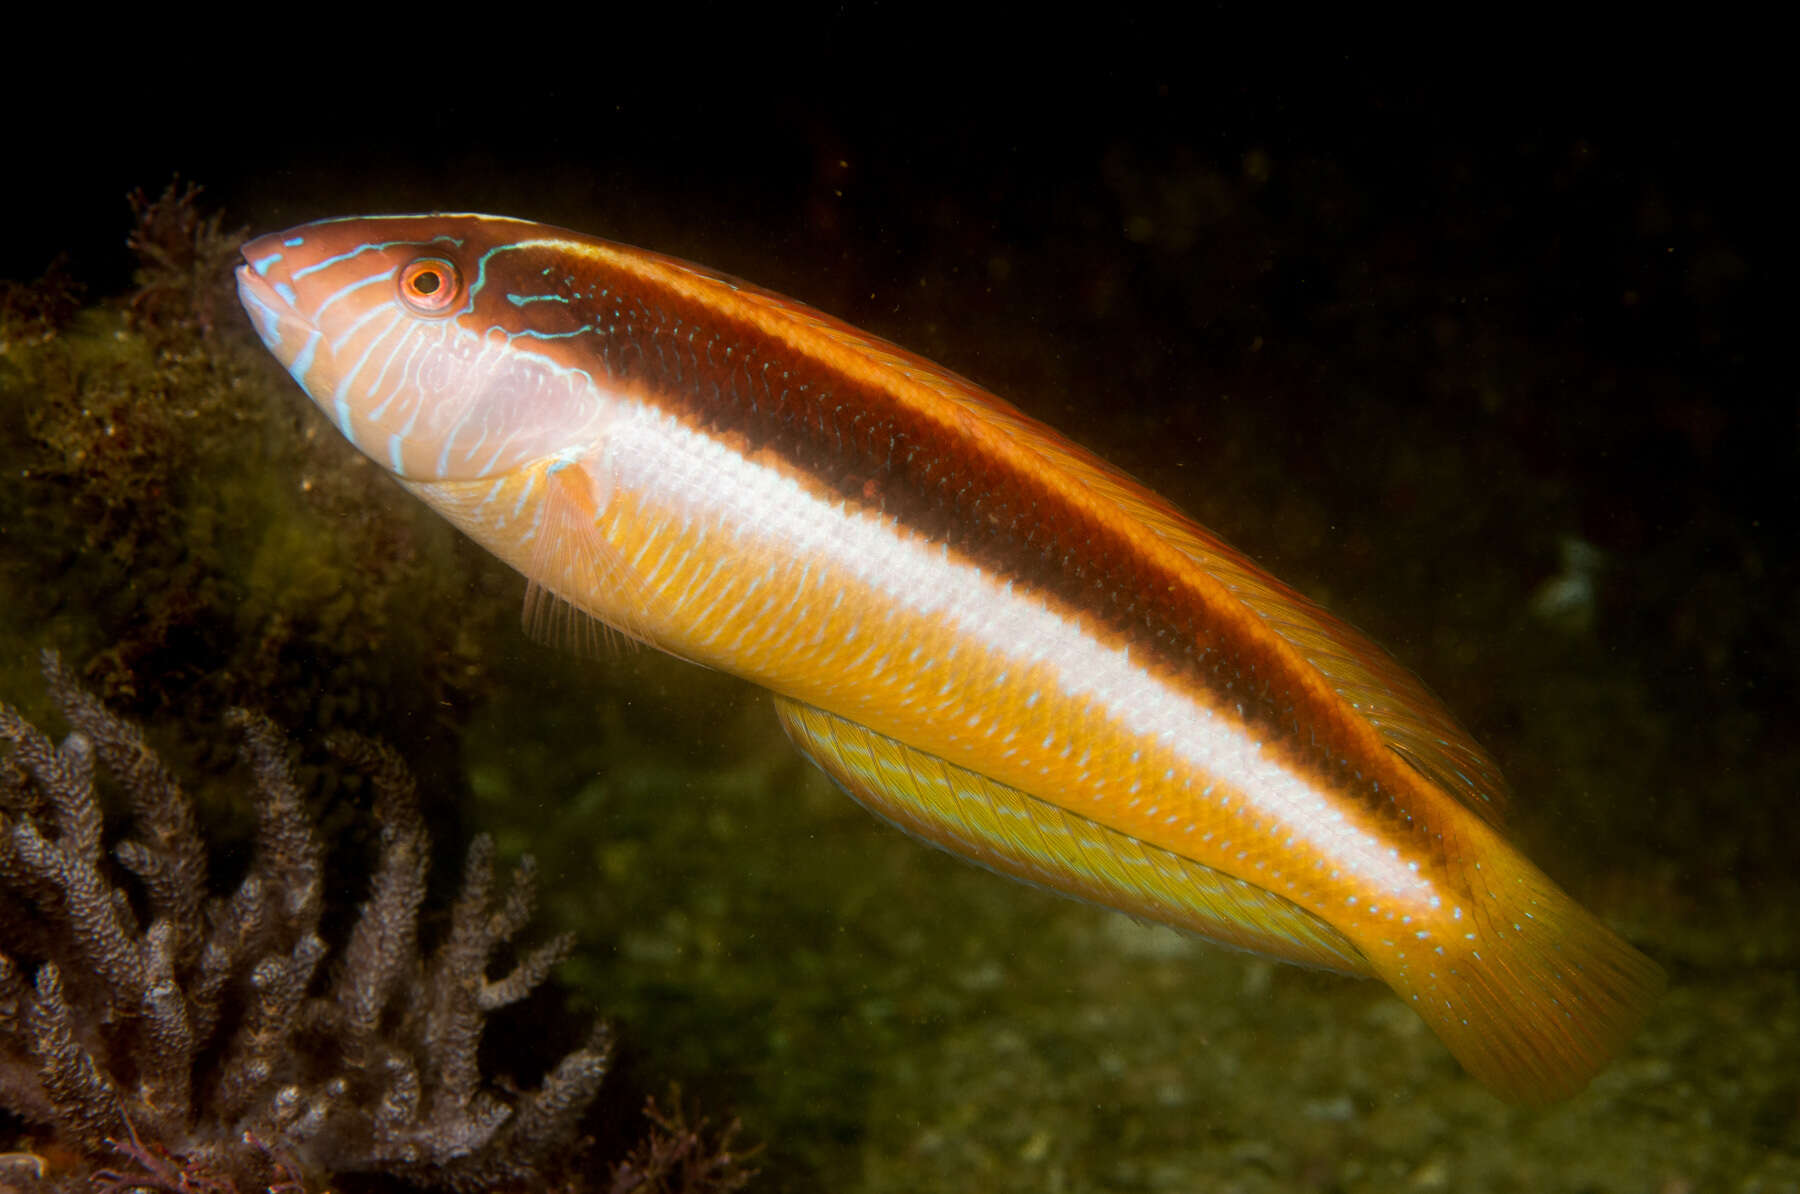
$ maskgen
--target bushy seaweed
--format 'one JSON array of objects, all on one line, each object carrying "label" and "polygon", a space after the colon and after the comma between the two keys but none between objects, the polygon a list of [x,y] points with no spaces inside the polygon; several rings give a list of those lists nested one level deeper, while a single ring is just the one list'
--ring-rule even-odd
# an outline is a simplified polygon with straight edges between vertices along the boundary
[{"label": "bushy seaweed", "polygon": [[407,727],[418,738],[398,743],[412,754],[433,732],[460,727],[487,674],[483,645],[514,606],[516,590],[506,572],[415,505],[322,423],[256,341],[232,297],[237,236],[202,208],[200,188],[175,184],[153,199],[140,191],[130,197],[136,290],[126,298],[78,310],[78,289],[60,266],[32,285],[9,285],[0,295],[0,524],[0,575],[9,592],[0,625],[22,639],[49,633],[100,696],[139,714],[190,707],[204,723],[234,704],[257,707],[306,736],[357,723]]},{"label": "bushy seaweed", "polygon": [[4,355],[16,345],[29,346],[39,344],[61,332],[79,311],[83,288],[70,272],[67,254],[58,254],[39,277],[28,284],[0,278],[0,355]]}]

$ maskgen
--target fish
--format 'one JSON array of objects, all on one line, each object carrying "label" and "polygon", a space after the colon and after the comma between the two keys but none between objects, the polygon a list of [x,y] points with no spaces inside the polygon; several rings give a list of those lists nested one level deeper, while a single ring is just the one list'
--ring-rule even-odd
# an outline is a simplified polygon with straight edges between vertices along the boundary
[{"label": "fish", "polygon": [[339,432],[400,484],[526,578],[526,622],[538,634],[618,634],[766,688],[789,739],[854,799],[905,832],[997,873],[1268,958],[1383,981],[1427,1023],[1469,1073],[1502,1098],[1534,1105],[1574,1095],[1638,1032],[1664,981],[1660,968],[1557,886],[1505,834],[1509,791],[1497,765],[1413,674],[1378,646],[1127,475],[972,381],[795,300],[690,262],[548,225],[475,213],[325,219],[246,242],[236,274],[240,300],[260,339]]}]

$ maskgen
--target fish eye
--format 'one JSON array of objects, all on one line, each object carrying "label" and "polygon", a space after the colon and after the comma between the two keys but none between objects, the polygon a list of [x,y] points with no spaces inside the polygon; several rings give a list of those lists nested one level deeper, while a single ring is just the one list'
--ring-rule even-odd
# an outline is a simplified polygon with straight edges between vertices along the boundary
[{"label": "fish eye", "polygon": [[443,315],[455,300],[461,289],[460,275],[454,264],[440,257],[421,257],[411,262],[402,269],[398,279],[398,293],[403,303],[417,315]]}]

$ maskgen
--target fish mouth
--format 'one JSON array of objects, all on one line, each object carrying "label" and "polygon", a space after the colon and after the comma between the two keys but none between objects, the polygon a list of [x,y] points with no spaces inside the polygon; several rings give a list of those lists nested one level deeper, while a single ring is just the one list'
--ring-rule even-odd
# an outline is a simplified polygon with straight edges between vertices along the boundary
[{"label": "fish mouth", "polygon": [[235,271],[240,293],[252,295],[264,305],[274,309],[291,312],[293,305],[280,295],[276,287],[266,276],[269,270],[279,264],[281,257],[281,246],[276,237],[266,236],[244,243],[239,249],[244,262]]},{"label": "fish mouth", "polygon": [[281,351],[284,324],[291,327],[296,321],[292,308],[266,279],[256,272],[253,266],[248,263],[237,267],[235,273],[240,302],[265,346],[281,359],[286,360]]},{"label": "fish mouth", "polygon": [[291,310],[275,291],[274,287],[249,264],[237,265],[235,272],[238,289],[247,306],[252,302],[272,310]]},{"label": "fish mouth", "polygon": [[[239,249],[244,260],[234,271],[240,302],[266,347],[285,363],[289,361],[311,330],[295,308],[293,290],[281,278],[281,244],[278,237],[270,236],[248,242]],[[269,278],[270,271],[276,272],[276,279]]]}]

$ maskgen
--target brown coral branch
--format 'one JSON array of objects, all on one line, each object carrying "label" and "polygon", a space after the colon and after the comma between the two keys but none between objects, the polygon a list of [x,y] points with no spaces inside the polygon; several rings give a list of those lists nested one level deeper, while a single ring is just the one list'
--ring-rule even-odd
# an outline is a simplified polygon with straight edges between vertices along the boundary
[{"label": "brown coral branch", "polygon": [[197,1044],[190,1009],[177,973],[174,926],[166,920],[154,923],[147,934],[145,955],[147,984],[142,1005],[145,1041],[148,1046],[141,1057],[140,1097],[159,1122],[185,1123],[191,1115],[192,1060]]},{"label": "brown coral branch", "polygon": [[[1,705],[0,734],[14,744],[0,768],[0,1104],[55,1131],[85,1162],[96,1188],[200,1191],[301,1190],[329,1174],[380,1171],[426,1187],[465,1191],[544,1187],[569,1164],[579,1120],[606,1072],[611,1042],[603,1027],[553,1069],[536,1090],[516,1095],[483,1083],[477,1056],[487,1012],[526,996],[571,947],[564,937],[525,951],[505,976],[489,980],[486,969],[531,918],[535,872],[526,862],[496,903],[491,840],[473,843],[446,939],[427,961],[417,938],[429,849],[411,777],[390,750],[359,739],[333,743],[341,757],[370,776],[383,833],[370,890],[327,982],[322,924],[322,848],[289,759],[291,748],[264,717],[234,713],[259,817],[247,874],[227,898],[206,896],[207,859],[187,797],[139,733],[77,688],[52,656],[45,673],[74,730],[60,747]],[[126,791],[134,835],[107,855],[94,779],[96,762]],[[133,898],[151,922],[141,929]]]},{"label": "brown coral branch", "polygon": [[92,746],[86,738],[74,737],[59,748],[10,708],[0,703],[0,737],[14,742],[13,761],[39,782],[38,792],[50,798],[36,801],[38,805],[50,804],[58,828],[56,838],[66,851],[92,865],[100,859],[102,821],[97,805],[92,798]]},{"label": "brown coral branch", "polygon": [[314,932],[320,915],[322,851],[289,764],[287,743],[268,719],[246,710],[232,710],[226,721],[243,734],[242,755],[254,774],[258,796],[258,841],[251,872],[271,892],[280,892],[286,906],[283,911],[300,936]]},{"label": "brown coral branch", "polygon": [[99,702],[82,690],[54,652],[45,652],[41,659],[50,692],[72,727],[91,743],[105,769],[116,778],[130,802],[134,825],[145,836],[143,841],[127,840],[115,848],[115,855],[144,880],[151,919],[168,922],[174,956],[185,966],[199,945],[203,928],[201,905],[206,879],[205,849],[198,832],[192,804],[172,774],[150,748],[138,728],[110,714]]},{"label": "brown coral branch", "polygon": [[348,943],[332,999],[343,1010],[352,1052],[366,1052],[372,1045],[383,1012],[393,1000],[417,955],[417,918],[425,896],[429,848],[412,778],[395,754],[386,747],[355,735],[339,734],[327,741],[334,753],[369,776],[376,792],[375,814],[381,826],[380,860],[373,879],[370,897],[363,906]]},{"label": "brown coral branch", "polygon": [[505,976],[496,980],[484,980],[475,992],[475,1006],[483,1013],[488,1013],[523,999],[544,982],[556,965],[560,964],[572,951],[575,941],[573,934],[564,933],[528,952]]},{"label": "brown coral branch", "polygon": [[310,932],[297,943],[290,954],[265,957],[256,964],[250,975],[248,1004],[243,1023],[221,1069],[217,1099],[226,1116],[237,1119],[263,1098],[292,1047],[302,1002],[315,971],[326,952],[325,944]]},{"label": "brown coral branch", "polygon": [[596,1025],[584,1047],[565,1057],[545,1079],[541,1087],[521,1101],[511,1128],[511,1145],[517,1161],[531,1167],[549,1158],[575,1132],[580,1115],[595,1096],[610,1067],[614,1044],[610,1028],[603,1023]]},{"label": "brown coral branch", "polygon": [[[72,931],[71,943],[110,992],[123,1001],[145,987],[142,954],[129,904],[100,873],[98,843],[87,839],[85,823],[99,819],[91,788],[91,772],[79,766],[63,766],[38,775],[47,784],[66,777],[69,784],[50,788],[50,801],[65,832],[55,841],[47,840],[32,820],[0,821],[0,828],[8,829],[4,869],[20,875],[24,892],[56,892],[55,914]],[[56,755],[86,757],[85,743],[73,736]]]},{"label": "brown coral branch", "polygon": [[120,1095],[110,1078],[95,1062],[89,1051],[76,1040],[72,1014],[65,998],[60,970],[53,962],[39,966],[34,996],[28,1003],[27,1022],[39,1068],[39,1080],[59,1122],[84,1149],[95,1150],[122,1133],[125,1122]]}]

